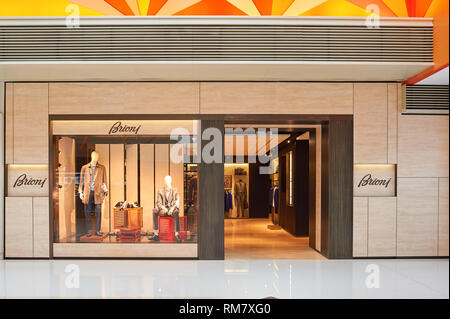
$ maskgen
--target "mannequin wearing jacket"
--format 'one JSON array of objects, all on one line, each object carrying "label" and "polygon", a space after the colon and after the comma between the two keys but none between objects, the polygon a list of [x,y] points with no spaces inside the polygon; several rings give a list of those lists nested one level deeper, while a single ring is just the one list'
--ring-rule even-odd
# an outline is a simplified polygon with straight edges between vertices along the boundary
[{"label": "mannequin wearing jacket", "polygon": [[158,191],[156,207],[153,211],[154,229],[154,233],[150,240],[155,241],[159,241],[159,216],[169,216],[173,217],[174,221],[174,225],[175,239],[178,242],[182,242],[181,238],[179,234],[179,208],[180,202],[178,189],[172,187],[172,180],[171,176],[165,176],[165,186]]},{"label": "mannequin wearing jacket", "polygon": [[245,182],[240,179],[239,182],[235,183],[234,190],[235,203],[237,210],[237,218],[244,217],[244,204],[247,198],[247,186]]},{"label": "mannequin wearing jacket", "polygon": [[100,232],[101,224],[101,210],[104,199],[107,194],[106,174],[106,170],[104,166],[99,163],[98,164],[99,154],[95,151],[91,153],[91,162],[85,165],[81,168],[79,188],[79,194],[83,204],[84,204],[86,232],[88,237],[92,236],[90,214],[93,210],[95,213],[95,235],[100,236],[104,235]]}]

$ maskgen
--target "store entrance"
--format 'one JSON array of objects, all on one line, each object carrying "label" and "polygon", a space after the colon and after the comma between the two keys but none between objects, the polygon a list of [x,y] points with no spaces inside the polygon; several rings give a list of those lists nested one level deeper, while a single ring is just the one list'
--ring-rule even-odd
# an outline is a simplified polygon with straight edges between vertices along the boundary
[{"label": "store entrance", "polygon": [[316,141],[320,125],[277,126],[271,125],[242,125],[230,124],[225,126],[224,202],[225,236],[225,259],[323,259],[316,249],[320,233],[315,212],[320,204],[320,174],[317,174],[317,166],[320,166]]}]

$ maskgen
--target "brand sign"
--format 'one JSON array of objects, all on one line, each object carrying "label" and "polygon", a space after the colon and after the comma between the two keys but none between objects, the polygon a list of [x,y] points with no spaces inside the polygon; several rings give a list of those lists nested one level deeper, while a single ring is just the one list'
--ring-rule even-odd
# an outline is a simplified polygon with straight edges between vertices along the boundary
[{"label": "brand sign", "polygon": [[8,187],[7,191],[9,196],[13,197],[17,196],[22,197],[41,197],[48,196],[49,185],[48,176],[48,165],[9,165],[7,173],[8,175]]},{"label": "brand sign", "polygon": [[110,129],[108,134],[111,135],[115,134],[119,134],[132,135],[132,134],[137,135],[141,127],[141,125],[134,126],[130,125],[124,124],[120,121],[118,121],[113,124]]},{"label": "brand sign", "polygon": [[391,197],[396,196],[396,165],[376,165],[362,164],[360,165],[355,165],[354,170],[354,196],[361,197]]},{"label": "brand sign", "polygon": [[52,121],[52,135],[95,135],[106,136],[104,135],[125,136],[164,135],[169,136],[175,131],[181,132],[184,134],[193,134],[197,127],[197,121],[189,120],[83,120],[79,121],[61,120]]}]

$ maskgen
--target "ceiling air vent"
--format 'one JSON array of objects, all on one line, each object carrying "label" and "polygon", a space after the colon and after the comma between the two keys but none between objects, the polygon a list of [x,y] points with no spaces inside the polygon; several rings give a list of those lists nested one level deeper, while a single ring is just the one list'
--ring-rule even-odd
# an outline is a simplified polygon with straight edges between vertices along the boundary
[{"label": "ceiling air vent", "polygon": [[449,85],[406,85],[405,104],[403,111],[403,114],[427,114],[436,115],[449,114]]},{"label": "ceiling air vent", "polygon": [[83,61],[115,61],[176,62],[180,61],[209,62],[227,62],[244,61],[285,63],[290,62],[344,62],[433,63],[433,27],[426,25],[412,26],[390,25],[372,29],[361,25],[304,25],[301,21],[290,24],[278,24],[270,21],[266,24],[255,24],[250,20],[245,24],[219,24],[215,22],[199,24],[192,23],[178,24],[166,22],[130,25],[119,24],[84,25],[74,29],[59,25],[23,25],[19,22],[12,26],[0,25],[0,62]]}]

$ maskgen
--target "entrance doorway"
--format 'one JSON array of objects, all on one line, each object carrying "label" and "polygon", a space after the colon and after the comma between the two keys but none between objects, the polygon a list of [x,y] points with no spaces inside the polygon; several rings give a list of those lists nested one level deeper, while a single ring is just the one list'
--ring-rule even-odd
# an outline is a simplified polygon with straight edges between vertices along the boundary
[{"label": "entrance doorway", "polygon": [[320,259],[325,258],[317,251],[320,246],[320,216],[316,217],[316,211],[320,211],[320,167],[321,163],[320,144],[315,142],[320,135],[320,125],[280,125],[232,124],[225,124],[224,202],[225,236],[225,259]]}]

